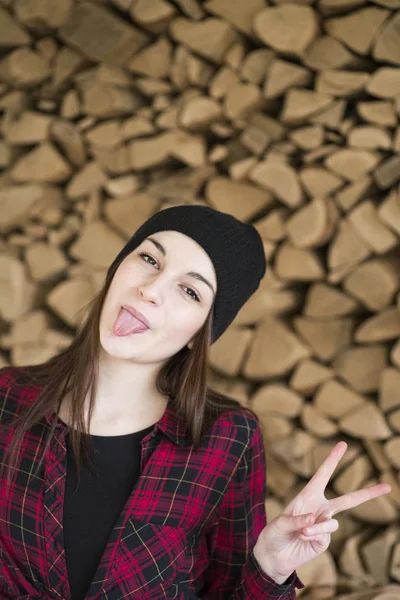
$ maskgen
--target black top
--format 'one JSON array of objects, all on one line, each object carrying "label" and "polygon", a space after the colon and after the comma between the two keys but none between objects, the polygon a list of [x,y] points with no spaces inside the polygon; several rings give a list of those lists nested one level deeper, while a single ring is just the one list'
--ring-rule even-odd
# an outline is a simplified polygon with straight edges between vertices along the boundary
[{"label": "black top", "polygon": [[117,436],[102,436],[90,435],[93,446],[93,459],[100,475],[91,472],[85,461],[81,460],[80,482],[77,490],[78,477],[69,434],[66,435],[67,451],[67,473],[63,513],[65,553],[72,600],[83,600],[91,583],[115,522],[122,510],[140,474],[141,440],[153,429],[154,425],[143,430],[129,434]]}]

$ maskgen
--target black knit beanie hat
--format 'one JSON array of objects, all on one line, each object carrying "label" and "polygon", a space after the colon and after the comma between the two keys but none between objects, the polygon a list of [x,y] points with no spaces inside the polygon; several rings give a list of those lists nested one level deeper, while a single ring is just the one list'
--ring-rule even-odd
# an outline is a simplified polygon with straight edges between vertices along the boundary
[{"label": "black knit beanie hat", "polygon": [[174,230],[187,235],[196,241],[208,254],[213,264],[217,279],[217,291],[214,308],[212,336],[211,344],[215,342],[232,322],[239,310],[257,289],[266,270],[266,262],[263,244],[259,233],[252,224],[242,222],[231,215],[203,205],[180,205],[164,209],[154,214],[139,227],[119,253],[107,271],[107,279],[120,262],[151,234],[165,230]]}]

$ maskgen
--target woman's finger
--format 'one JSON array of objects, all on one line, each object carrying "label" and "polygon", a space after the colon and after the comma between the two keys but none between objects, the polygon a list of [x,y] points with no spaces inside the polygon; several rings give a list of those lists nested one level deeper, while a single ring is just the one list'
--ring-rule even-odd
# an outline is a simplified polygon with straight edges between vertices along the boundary
[{"label": "woman's finger", "polygon": [[[329,533],[325,533],[323,534],[315,535],[311,536],[307,536],[303,534],[300,534],[299,537],[302,541],[311,542],[318,542],[323,546],[329,546],[330,542],[330,535]],[[328,538],[329,541],[328,544],[326,543]]]},{"label": "woman's finger", "polygon": [[391,492],[391,485],[384,483],[364,488],[353,492],[351,492],[333,499],[329,500],[329,506],[332,514],[336,514],[348,509],[353,508],[376,497],[387,494]]},{"label": "woman's finger", "polygon": [[331,533],[335,531],[339,528],[339,522],[335,519],[329,519],[322,522],[315,524],[311,526],[303,527],[302,530],[302,534],[305,534],[307,536],[311,536],[318,535],[324,533]]}]

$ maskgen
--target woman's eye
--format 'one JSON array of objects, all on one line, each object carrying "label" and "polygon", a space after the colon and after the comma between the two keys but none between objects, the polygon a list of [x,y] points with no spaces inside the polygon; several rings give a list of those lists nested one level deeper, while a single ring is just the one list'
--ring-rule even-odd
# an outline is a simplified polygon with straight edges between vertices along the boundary
[{"label": "woman's eye", "polygon": [[[186,286],[181,286],[190,292],[192,293],[187,293],[187,295],[194,299],[196,302],[200,302],[200,299],[198,295],[193,289]],[[143,252],[139,253],[139,254],[145,262],[147,262],[152,265],[154,264],[152,263],[147,260],[145,260],[145,256],[146,257],[153,261],[157,264],[157,262],[152,256],[147,253]]]}]

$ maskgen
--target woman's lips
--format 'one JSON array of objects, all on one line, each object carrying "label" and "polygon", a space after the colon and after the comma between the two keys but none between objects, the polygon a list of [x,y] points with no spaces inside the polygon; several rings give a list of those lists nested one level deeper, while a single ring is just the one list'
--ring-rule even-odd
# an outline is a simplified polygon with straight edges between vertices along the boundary
[{"label": "woman's lips", "polygon": [[125,336],[130,335],[136,333],[142,333],[150,329],[141,321],[140,321],[129,312],[122,307],[121,308],[119,314],[114,324],[113,329],[113,333],[118,336]]}]

